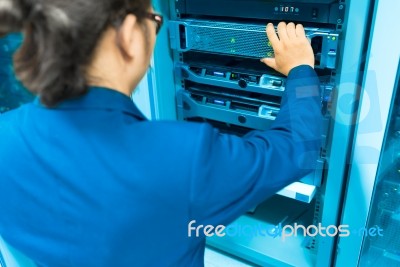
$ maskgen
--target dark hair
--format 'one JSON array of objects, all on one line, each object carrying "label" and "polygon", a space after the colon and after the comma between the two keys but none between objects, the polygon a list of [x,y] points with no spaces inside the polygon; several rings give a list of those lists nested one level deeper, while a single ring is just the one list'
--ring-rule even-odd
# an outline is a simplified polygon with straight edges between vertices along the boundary
[{"label": "dark hair", "polygon": [[139,23],[145,18],[147,11],[151,4],[150,0],[1,0],[0,7],[0,35],[21,30],[24,32],[24,40],[21,47],[14,56],[14,64],[16,75],[31,92],[39,95],[42,103],[47,106],[53,106],[65,99],[79,96],[87,93],[87,85],[86,70],[93,56],[95,48],[101,36],[107,27],[112,26],[118,27],[127,14],[127,10],[137,16]]}]

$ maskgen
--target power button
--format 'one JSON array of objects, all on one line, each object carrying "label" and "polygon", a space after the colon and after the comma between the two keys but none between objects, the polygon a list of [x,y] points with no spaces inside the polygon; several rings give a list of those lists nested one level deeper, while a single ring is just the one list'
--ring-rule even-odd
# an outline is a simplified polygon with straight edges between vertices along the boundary
[{"label": "power button", "polygon": [[313,8],[312,11],[312,18],[314,19],[318,18],[318,8]]}]

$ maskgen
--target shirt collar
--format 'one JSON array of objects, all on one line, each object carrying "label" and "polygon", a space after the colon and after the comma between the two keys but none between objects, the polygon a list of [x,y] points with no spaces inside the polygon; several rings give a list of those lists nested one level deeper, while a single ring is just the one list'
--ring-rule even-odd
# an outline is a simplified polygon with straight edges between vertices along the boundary
[{"label": "shirt collar", "polygon": [[[88,92],[84,95],[76,98],[65,100],[58,104],[54,109],[59,109],[63,110],[70,109],[76,110],[81,109],[91,109],[114,110],[118,110],[122,112],[126,113],[142,121],[147,120],[144,116],[139,110],[134,103],[131,98],[124,94],[115,90],[109,88],[101,87],[89,87]],[[37,105],[43,106],[40,102],[40,98],[36,98],[35,103]]]}]

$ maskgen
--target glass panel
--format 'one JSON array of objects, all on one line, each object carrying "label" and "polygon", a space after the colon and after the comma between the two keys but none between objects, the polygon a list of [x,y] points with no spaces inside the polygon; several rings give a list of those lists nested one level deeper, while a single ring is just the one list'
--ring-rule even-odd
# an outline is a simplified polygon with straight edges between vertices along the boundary
[{"label": "glass panel", "polygon": [[368,221],[368,226],[364,232],[364,242],[359,266],[375,266],[396,267],[400,266],[400,90],[399,85],[400,73],[398,73],[396,87],[397,87],[395,100],[392,105],[391,118],[388,129],[386,132],[384,149],[380,161],[378,176]]},{"label": "glass panel", "polygon": [[12,57],[14,53],[20,45],[23,37],[19,34],[11,34],[3,38],[0,38],[0,113],[3,113],[18,107],[23,104],[29,102],[33,100],[33,95],[26,90],[22,85],[15,77],[13,69]]}]

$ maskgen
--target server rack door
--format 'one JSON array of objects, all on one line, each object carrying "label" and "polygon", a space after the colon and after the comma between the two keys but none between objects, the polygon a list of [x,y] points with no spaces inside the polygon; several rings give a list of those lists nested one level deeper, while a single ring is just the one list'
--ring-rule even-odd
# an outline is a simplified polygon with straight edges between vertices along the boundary
[{"label": "server rack door", "polygon": [[399,151],[399,102],[400,96],[399,77],[400,37],[389,30],[396,25],[400,3],[396,1],[383,0],[376,2],[375,8],[373,32],[371,36],[368,62],[364,75],[363,92],[360,98],[360,111],[356,126],[354,146],[350,163],[349,178],[347,188],[341,225],[345,225],[349,232],[339,237],[337,254],[335,266],[400,266],[400,249],[399,236],[400,232],[399,207],[400,200]]}]

